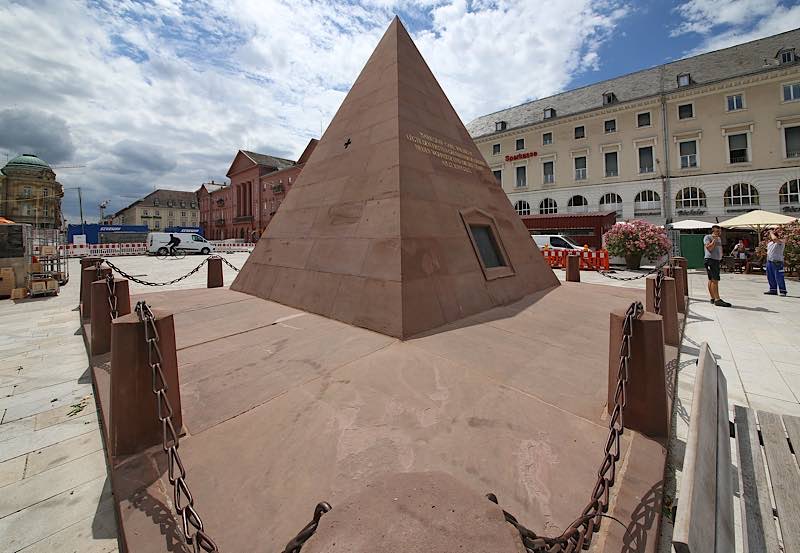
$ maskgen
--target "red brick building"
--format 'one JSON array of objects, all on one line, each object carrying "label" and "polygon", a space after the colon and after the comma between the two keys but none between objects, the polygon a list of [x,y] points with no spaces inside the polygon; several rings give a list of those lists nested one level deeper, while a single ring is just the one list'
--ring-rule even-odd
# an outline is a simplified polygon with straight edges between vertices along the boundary
[{"label": "red brick building", "polygon": [[236,238],[256,241],[266,227],[291,186],[299,174],[318,141],[312,139],[296,162],[291,160],[242,150],[238,151],[226,175],[231,181],[229,185],[205,184],[197,191],[200,208],[200,224],[206,237],[213,240]]}]

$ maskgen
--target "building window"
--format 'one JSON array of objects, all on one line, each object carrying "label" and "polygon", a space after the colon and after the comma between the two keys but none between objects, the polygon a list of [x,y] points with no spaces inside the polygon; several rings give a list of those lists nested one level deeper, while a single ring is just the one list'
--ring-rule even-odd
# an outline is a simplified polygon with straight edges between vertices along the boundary
[{"label": "building window", "polygon": [[191,201],[190,203],[190,207],[193,209],[196,208],[196,203],[195,201]]},{"label": "building window", "polygon": [[603,94],[603,103],[604,105],[608,105],[616,103],[618,101],[616,95],[612,92],[608,92]]},{"label": "building window", "polygon": [[697,187],[686,187],[679,191],[676,196],[676,209],[707,208],[707,203],[706,196],[703,190]]},{"label": "building window", "polygon": [[495,123],[495,130],[497,131],[501,131],[506,130],[507,126],[507,122],[505,121],[498,121],[496,122]]},{"label": "building window", "polygon": [[159,217],[160,215],[160,210],[156,210],[158,209],[154,210],[154,216]]},{"label": "building window", "polygon": [[498,184],[502,185],[502,170],[495,170],[494,169],[493,174]]},{"label": "building window", "polygon": [[553,144],[553,136],[552,132],[547,132],[542,134],[542,144],[545,145],[549,145]]},{"label": "building window", "polygon": [[526,187],[527,185],[526,166],[519,166],[515,168],[516,180],[516,188]]},{"label": "building window", "polygon": [[800,83],[793,83],[789,84],[783,85],[783,101],[793,101],[800,100]]},{"label": "building window", "polygon": [[606,193],[601,198],[599,203],[601,211],[615,211],[617,216],[622,216],[623,204],[622,197],[615,193]]},{"label": "building window", "polygon": [[569,199],[567,209],[568,213],[584,213],[588,211],[588,201],[584,196],[580,195],[574,195]]},{"label": "building window", "polygon": [[785,205],[796,205],[800,204],[800,180],[794,179],[783,184],[779,191],[779,203]]},{"label": "building window", "polygon": [[616,132],[616,121],[615,119],[612,119],[604,121],[604,132],[607,134]]},{"label": "building window", "polygon": [[23,197],[28,198],[30,198],[32,195],[32,189],[30,186],[27,186],[23,187]]},{"label": "building window", "polygon": [[554,161],[547,161],[542,163],[543,171],[543,182],[546,184],[550,184],[554,183]]},{"label": "building window", "polygon": [[744,109],[743,100],[743,94],[734,94],[726,97],[727,107],[727,111],[735,111]]},{"label": "building window", "polygon": [[605,172],[605,177],[615,177],[619,175],[618,166],[618,152],[607,152],[604,154]]},{"label": "building window", "polygon": [[692,140],[688,141],[679,142],[680,166],[683,169],[694,168],[698,166],[697,155],[697,144],[696,140]]},{"label": "building window", "polygon": [[681,120],[694,118],[693,103],[688,103],[684,104],[678,106],[678,118]]},{"label": "building window", "polygon": [[147,209],[143,209],[142,211],[142,215],[144,216],[148,216],[149,214],[148,210]]},{"label": "building window", "polygon": [[154,228],[159,229],[160,229],[160,222],[159,220],[155,220],[154,223]]},{"label": "building window", "polygon": [[729,163],[745,163],[749,161],[748,148],[748,137],[746,133],[742,133],[738,134],[727,135],[729,152]]},{"label": "building window", "polygon": [[521,216],[530,215],[531,211],[530,205],[527,201],[523,200],[519,200],[514,204],[514,208],[517,213]]},{"label": "building window", "polygon": [[45,188],[43,188],[42,191],[43,197],[47,198],[49,195],[49,189]]},{"label": "building window", "polygon": [[637,128],[647,127],[651,127],[651,114],[648,110],[647,112],[642,112],[637,114]]},{"label": "building window", "polygon": [[784,133],[786,148],[786,157],[791,158],[800,157],[800,126],[796,126],[792,127],[784,127]]},{"label": "building window", "polygon": [[153,203],[154,206],[159,206],[160,204],[160,199],[158,198],[154,198]]},{"label": "building window", "polygon": [[585,138],[585,127],[583,126],[576,126],[574,129],[574,138],[576,139],[580,139]]},{"label": "building window", "polygon": [[493,144],[492,147],[492,155],[499,155],[501,152],[501,148],[500,144]]},{"label": "building window", "polygon": [[185,218],[186,216],[186,211],[182,211],[181,213],[181,217]]},{"label": "building window", "polygon": [[556,115],[556,110],[553,108],[546,108],[545,107],[543,116],[545,120],[546,119],[554,118]]},{"label": "building window", "polygon": [[795,56],[794,49],[786,49],[779,52],[780,63],[782,64],[793,63],[795,60]]},{"label": "building window", "polygon": [[515,147],[516,151],[524,150],[525,148],[525,142],[524,138],[517,138],[515,142]]},{"label": "building window", "polygon": [[643,190],[636,195],[634,202],[634,216],[649,215],[661,215],[661,206],[660,197],[658,193],[652,190]]},{"label": "building window", "polygon": [[689,73],[678,74],[677,79],[678,87],[683,87],[688,86],[692,83],[691,76]]},{"label": "building window", "polygon": [[755,187],[747,183],[737,183],[727,188],[723,195],[724,207],[736,210],[741,207],[745,208],[759,205],[759,193]]},{"label": "building window", "polygon": [[638,149],[639,165],[639,173],[654,173],[654,161],[653,146],[646,146]]},{"label": "building window", "polygon": [[555,214],[558,212],[557,203],[554,199],[550,198],[545,198],[540,202],[539,207],[539,214]]},{"label": "building window", "polygon": [[575,181],[586,180],[587,176],[587,158],[584,156],[574,158],[575,174]]}]

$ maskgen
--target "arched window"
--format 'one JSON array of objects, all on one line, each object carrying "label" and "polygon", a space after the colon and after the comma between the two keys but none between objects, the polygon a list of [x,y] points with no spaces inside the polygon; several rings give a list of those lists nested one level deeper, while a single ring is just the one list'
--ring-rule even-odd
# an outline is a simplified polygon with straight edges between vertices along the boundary
[{"label": "arched window", "polygon": [[514,208],[517,213],[522,216],[530,215],[531,211],[530,205],[527,201],[523,200],[519,200],[514,204]]},{"label": "arched window", "polygon": [[652,190],[643,190],[636,195],[634,202],[634,216],[649,215],[661,215],[661,203],[659,194]]},{"label": "arched window", "polygon": [[754,207],[759,205],[759,194],[757,188],[747,183],[736,183],[726,189],[723,196],[724,206],[729,210],[734,211],[738,211],[742,208]]},{"label": "arched window", "polygon": [[539,214],[555,214],[558,212],[557,203],[554,199],[550,198],[545,198],[540,202],[539,207]]},{"label": "arched window", "polygon": [[780,204],[800,204],[800,180],[794,179],[783,184],[779,192],[779,198]]},{"label": "arched window", "polygon": [[580,195],[575,195],[570,198],[568,202],[567,211],[571,213],[583,213],[588,211],[588,201],[584,196]]},{"label": "arched window", "polygon": [[689,186],[682,189],[676,194],[676,209],[707,208],[707,203],[706,196],[702,188]]},{"label": "arched window", "polygon": [[621,196],[615,193],[605,193],[601,198],[599,203],[601,211],[616,211],[617,216],[621,216],[623,208],[623,202]]}]

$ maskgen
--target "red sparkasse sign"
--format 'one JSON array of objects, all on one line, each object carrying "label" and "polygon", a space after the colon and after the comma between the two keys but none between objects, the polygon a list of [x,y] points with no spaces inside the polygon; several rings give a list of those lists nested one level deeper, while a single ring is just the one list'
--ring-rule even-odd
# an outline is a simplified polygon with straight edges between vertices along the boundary
[{"label": "red sparkasse sign", "polygon": [[505,161],[514,161],[519,159],[523,159],[538,156],[538,152],[534,151],[532,152],[528,152],[520,153],[512,155],[505,155]]}]

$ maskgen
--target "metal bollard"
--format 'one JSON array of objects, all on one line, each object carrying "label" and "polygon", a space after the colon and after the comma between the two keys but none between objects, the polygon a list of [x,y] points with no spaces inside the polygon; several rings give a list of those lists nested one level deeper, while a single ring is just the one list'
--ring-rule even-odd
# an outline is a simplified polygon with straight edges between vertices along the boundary
[{"label": "metal bollard", "polygon": [[82,302],[84,295],[84,286],[89,286],[84,284],[83,274],[83,270],[88,267],[94,267],[98,263],[102,262],[102,258],[98,257],[91,256],[87,256],[79,259],[81,269],[80,280],[79,301]]},{"label": "metal bollard", "polygon": [[89,319],[91,316],[91,312],[92,298],[90,285],[100,279],[105,279],[106,275],[111,273],[111,269],[107,267],[101,267],[100,272],[101,273],[100,278],[98,278],[96,266],[91,266],[83,269],[81,273],[81,277],[83,296],[83,300],[81,306],[81,315],[83,319]]},{"label": "metal bollard", "polygon": [[222,259],[219,257],[209,257],[207,263],[207,288],[211,288],[222,287],[224,284],[222,266]]},{"label": "metal bollard", "polygon": [[[106,279],[91,283],[91,305],[90,330],[91,334],[90,347],[91,355],[101,355],[111,350],[111,328],[112,324],[111,309],[109,302],[110,296]],[[114,289],[117,302],[117,317],[131,313],[128,280],[114,278]]]},{"label": "metal bollard", "polygon": [[[663,319],[663,331],[664,343],[673,346],[679,346],[680,340],[678,323],[675,279],[668,277],[664,277],[662,281],[660,308],[660,314]],[[652,275],[646,278],[646,294],[645,311],[655,313],[655,299],[656,275]]]},{"label": "metal bollard", "polygon": [[[153,377],[148,357],[148,348],[145,338],[144,326],[135,312],[115,319],[112,323],[111,329],[110,441],[111,455],[117,456],[134,454],[154,445],[162,443],[162,426],[157,415],[156,398],[153,392]],[[180,433],[182,425],[182,416],[173,314],[160,310],[153,310],[156,317],[155,324],[159,339],[158,344],[162,357],[161,367],[167,387],[166,394],[173,412],[172,420],[176,432]]]},{"label": "metal bollard", "polygon": [[[630,345],[630,358],[624,417],[624,426],[651,437],[666,438],[669,434],[669,407],[665,376],[665,361],[662,317],[645,311],[639,319],[633,321],[633,333]],[[610,334],[608,388],[608,410],[610,415],[613,409],[620,362],[620,348],[625,318],[625,310],[611,312],[610,319]]]},{"label": "metal bollard", "polygon": [[580,257],[575,255],[568,255],[566,258],[566,281],[571,282],[580,282]]}]

